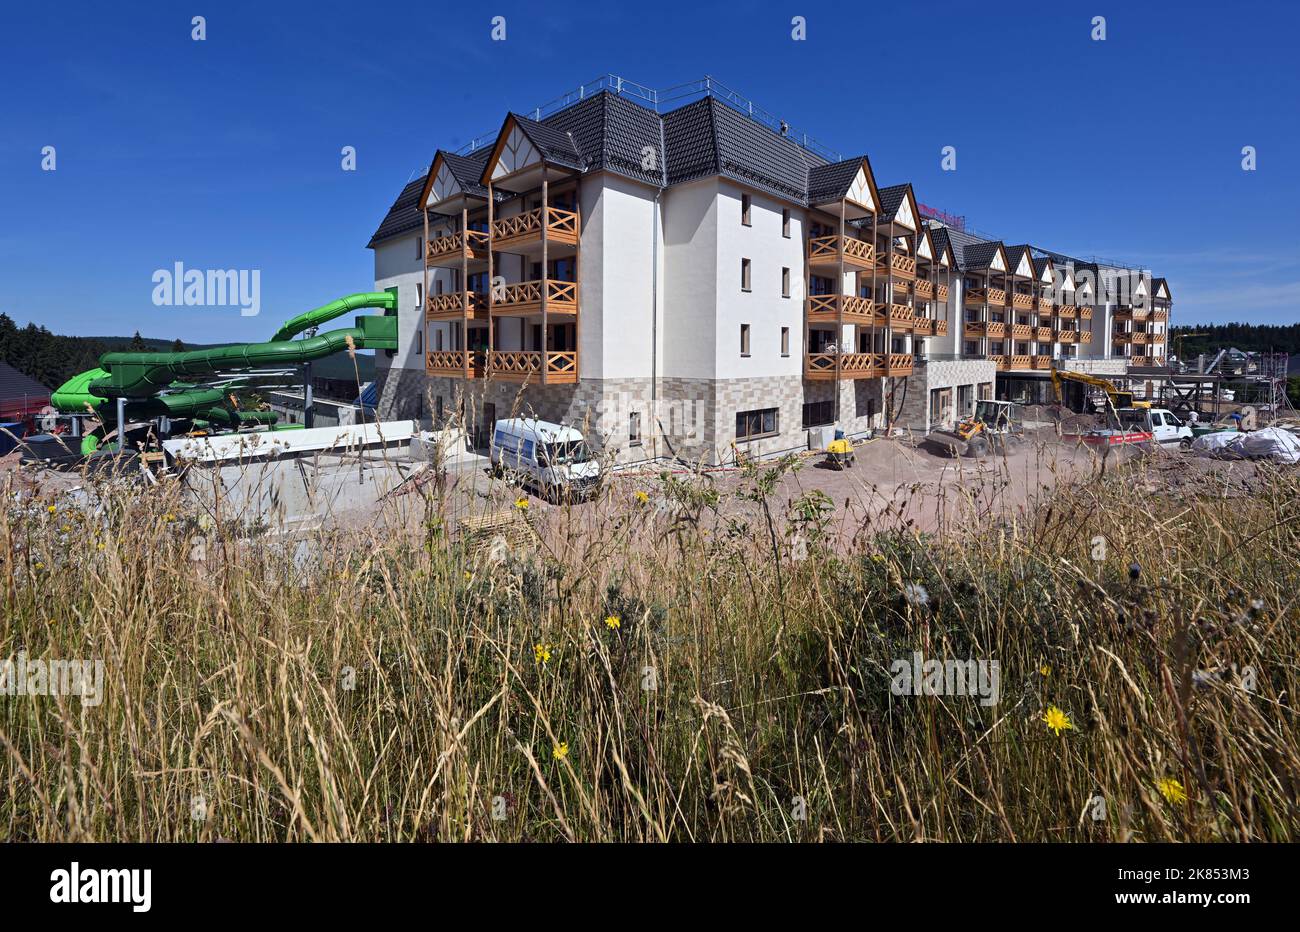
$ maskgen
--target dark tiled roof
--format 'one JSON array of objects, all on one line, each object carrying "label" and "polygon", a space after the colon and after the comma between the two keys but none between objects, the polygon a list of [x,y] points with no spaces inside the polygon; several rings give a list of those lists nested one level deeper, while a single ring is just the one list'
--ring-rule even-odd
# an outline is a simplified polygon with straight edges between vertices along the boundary
[{"label": "dark tiled roof", "polygon": [[0,399],[5,401],[22,398],[26,396],[47,396],[51,393],[50,389],[6,363],[0,361]]},{"label": "dark tiled roof", "polygon": [[910,186],[908,183],[879,188],[881,202],[880,217],[880,222],[888,222],[893,221],[905,199]]},{"label": "dark tiled roof", "polygon": [[946,227],[932,227],[931,231],[934,236],[937,246],[941,239],[946,241],[954,263],[959,270],[978,269],[987,267],[1000,244],[965,232]]},{"label": "dark tiled roof", "polygon": [[668,185],[688,182],[700,178],[717,174],[720,170],[712,112],[704,99],[665,114],[662,118],[666,173]]},{"label": "dark tiled roof", "polygon": [[807,204],[808,172],[811,167],[826,164],[826,160],[804,149],[793,141],[776,133],[711,96],[703,100],[712,110],[720,174],[780,197]]},{"label": "dark tiled roof", "polygon": [[1049,263],[1055,264],[1049,256],[1045,256],[1041,257],[1036,257],[1033,259],[1034,269],[1037,277],[1041,277],[1044,271]]},{"label": "dark tiled roof", "polygon": [[546,160],[556,164],[578,169],[583,167],[582,159],[572,136],[567,130],[542,122],[538,122],[524,116],[513,114],[514,119],[521,132],[535,145]]},{"label": "dark tiled roof", "polygon": [[570,134],[582,159],[585,170],[605,170],[651,184],[663,185],[665,169],[663,128],[658,114],[615,94],[605,91],[550,116],[542,122]]},{"label": "dark tiled roof", "polygon": [[372,248],[381,241],[414,230],[423,228],[423,218],[419,203],[427,178],[427,174],[407,184],[402,190],[368,243],[367,248]]},{"label": "dark tiled roof", "polygon": [[1019,266],[1022,258],[1025,254],[1029,254],[1031,259],[1031,269],[1032,267],[1032,258],[1031,247],[1026,244],[1021,245],[1011,246],[1004,246],[1007,256],[1008,272],[1014,274]]},{"label": "dark tiled roof", "polygon": [[481,176],[491,151],[486,147],[466,156],[444,151],[440,153],[449,171],[466,194],[486,199],[488,194],[487,189],[481,182]]},{"label": "dark tiled roof", "polygon": [[808,172],[807,195],[810,203],[822,203],[843,198],[852,186],[865,160],[865,156],[860,156],[839,162],[813,166]]}]

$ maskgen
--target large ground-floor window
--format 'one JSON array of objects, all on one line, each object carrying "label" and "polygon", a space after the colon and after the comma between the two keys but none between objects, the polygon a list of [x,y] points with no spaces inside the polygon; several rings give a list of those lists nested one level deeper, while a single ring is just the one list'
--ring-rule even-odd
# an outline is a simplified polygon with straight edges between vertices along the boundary
[{"label": "large ground-floor window", "polygon": [[803,428],[806,429],[833,424],[834,418],[834,400],[826,400],[825,401],[805,402],[803,406]]},{"label": "large ground-floor window", "polygon": [[778,408],[770,408],[739,412],[736,413],[736,441],[754,440],[778,434],[779,414]]}]

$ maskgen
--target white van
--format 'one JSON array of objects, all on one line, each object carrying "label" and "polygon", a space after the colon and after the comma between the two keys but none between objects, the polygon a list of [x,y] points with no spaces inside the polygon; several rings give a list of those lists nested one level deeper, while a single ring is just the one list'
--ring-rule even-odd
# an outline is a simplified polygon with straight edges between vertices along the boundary
[{"label": "white van", "polygon": [[594,459],[582,433],[572,428],[534,419],[515,418],[496,421],[490,446],[490,459],[495,473],[511,475],[532,486],[546,499],[554,501],[566,496],[577,498],[591,496],[600,482],[600,464]]}]

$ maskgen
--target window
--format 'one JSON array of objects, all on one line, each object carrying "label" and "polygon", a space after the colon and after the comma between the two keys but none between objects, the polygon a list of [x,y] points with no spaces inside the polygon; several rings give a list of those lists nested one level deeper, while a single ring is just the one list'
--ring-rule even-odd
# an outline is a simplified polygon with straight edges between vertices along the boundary
[{"label": "window", "polygon": [[789,356],[790,352],[790,328],[784,325],[781,329],[781,356]]},{"label": "window", "polygon": [[782,234],[784,238],[790,238],[791,236],[790,209],[783,209],[782,214]]},{"label": "window", "polygon": [[641,416],[640,412],[631,412],[629,415],[629,425],[628,429],[629,435],[629,444],[638,446],[641,445]]},{"label": "window", "polygon": [[434,334],[435,338],[435,345],[434,349],[437,353],[443,351],[444,347],[444,335],[443,330],[440,328],[435,330]]},{"label": "window", "polygon": [[791,296],[790,287],[790,269],[787,267],[782,267],[782,298],[788,298]]},{"label": "window", "polygon": [[424,260],[423,237],[418,235],[416,238],[416,258],[422,261]]},{"label": "window", "polygon": [[417,303],[416,301],[417,309],[423,305],[423,283],[416,283]]},{"label": "window", "polygon": [[749,258],[742,258],[741,263],[741,290],[747,292],[751,291],[751,262]]},{"label": "window", "polygon": [[834,400],[829,400],[814,402],[804,402],[803,407],[803,428],[806,429],[833,424],[834,420]]},{"label": "window", "polygon": [[774,408],[738,412],[736,416],[736,441],[748,441],[777,435],[778,431],[778,409]]},{"label": "window", "polygon": [[740,349],[741,355],[746,357],[750,356],[750,324],[741,324],[740,331]]},{"label": "window", "polygon": [[424,334],[423,329],[417,329],[415,332],[415,345],[414,349],[417,354],[423,354]]},{"label": "window", "polygon": [[744,226],[752,226],[751,211],[751,197],[747,194],[742,194],[741,199],[741,221]]}]

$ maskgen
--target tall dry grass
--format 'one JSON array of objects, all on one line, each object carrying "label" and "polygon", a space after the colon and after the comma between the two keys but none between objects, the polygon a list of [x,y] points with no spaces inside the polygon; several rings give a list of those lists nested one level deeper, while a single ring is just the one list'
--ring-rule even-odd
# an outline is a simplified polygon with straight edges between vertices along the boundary
[{"label": "tall dry grass", "polygon": [[[473,554],[459,543],[443,486],[404,498],[410,527],[263,535],[201,519],[175,482],[151,488],[95,479],[81,500],[8,497],[0,531],[5,587],[0,656],[103,659],[106,698],[94,707],[75,697],[0,696],[0,837],[17,840],[796,841],[1288,840],[1296,837],[1300,760],[1297,720],[1300,479],[1280,470],[1251,497],[1154,493],[1139,467],[1054,493],[1021,521],[996,516],[931,537],[879,515],[846,548],[841,505],[815,493],[785,495],[784,465],[757,467],[727,481],[681,474],[619,483],[597,503],[526,513],[545,532],[537,546]],[[930,657],[998,661],[1001,701],[989,707],[968,696],[894,696],[889,665],[919,650]],[[1058,735],[1043,720],[1050,706],[1069,717]]]}]

